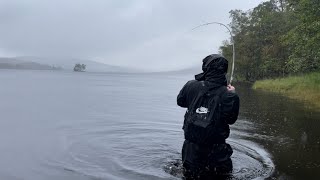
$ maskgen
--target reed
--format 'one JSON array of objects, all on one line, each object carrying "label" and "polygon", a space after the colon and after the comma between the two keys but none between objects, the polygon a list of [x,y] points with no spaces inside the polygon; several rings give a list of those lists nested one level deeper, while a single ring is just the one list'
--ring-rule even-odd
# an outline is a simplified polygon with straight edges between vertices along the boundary
[{"label": "reed", "polygon": [[273,79],[263,80],[256,81],[253,86],[253,89],[259,89],[267,91],[275,92],[280,93],[291,98],[299,100],[305,102],[306,105],[310,105],[314,107],[319,109],[320,107],[320,72],[313,72],[315,73],[311,73],[299,76],[292,76],[284,78]]}]

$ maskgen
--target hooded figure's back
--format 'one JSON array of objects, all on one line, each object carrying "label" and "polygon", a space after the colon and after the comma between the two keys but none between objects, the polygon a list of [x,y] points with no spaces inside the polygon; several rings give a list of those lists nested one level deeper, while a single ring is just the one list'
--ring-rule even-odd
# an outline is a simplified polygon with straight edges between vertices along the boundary
[{"label": "hooded figure's back", "polygon": [[[218,170],[221,166],[224,172],[232,170],[232,165],[230,157],[232,153],[231,146],[224,141],[228,138],[230,132],[229,125],[234,123],[237,119],[239,111],[239,97],[235,92],[225,91],[221,96],[219,113],[220,117],[215,125],[214,139],[211,144],[204,146],[199,144],[199,142],[192,142],[188,136],[185,136],[185,140],[182,151],[182,159],[185,168],[191,172],[196,173],[202,169],[207,169],[210,173],[212,169]],[[226,75],[228,67],[228,61],[220,55],[214,54],[206,57],[203,61],[202,68],[203,72],[195,76],[195,80],[188,81],[184,87],[181,90],[177,98],[177,104],[182,107],[190,109],[192,104],[201,92],[209,90],[214,92],[227,86],[227,82]],[[189,123],[185,118],[184,127]],[[188,116],[188,112],[187,110],[185,117],[186,119]]]}]

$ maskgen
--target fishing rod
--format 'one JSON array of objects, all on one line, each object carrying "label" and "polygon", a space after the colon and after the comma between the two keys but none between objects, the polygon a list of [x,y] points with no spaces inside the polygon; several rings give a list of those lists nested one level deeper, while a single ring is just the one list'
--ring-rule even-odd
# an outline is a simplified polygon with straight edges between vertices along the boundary
[{"label": "fishing rod", "polygon": [[228,26],[222,23],[218,22],[211,22],[203,24],[202,24],[192,29],[192,31],[203,26],[211,25],[212,24],[216,24],[220,25],[224,27],[229,31],[231,38],[233,50],[233,56],[232,67],[230,79],[229,83],[231,84],[233,79],[235,59],[235,44],[232,34],[232,32]]}]

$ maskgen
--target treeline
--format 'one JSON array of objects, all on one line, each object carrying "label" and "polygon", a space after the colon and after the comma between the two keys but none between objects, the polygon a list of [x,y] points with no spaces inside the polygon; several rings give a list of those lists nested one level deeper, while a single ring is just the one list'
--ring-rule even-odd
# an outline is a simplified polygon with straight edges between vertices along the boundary
[{"label": "treeline", "polygon": [[[285,76],[291,74],[303,73],[320,70],[320,0],[270,0],[262,3],[253,9],[245,12],[240,10],[233,10],[229,12],[232,19],[231,26],[234,37],[236,53],[236,59],[235,74],[238,79],[243,79],[249,81],[261,79]],[[223,55],[231,60],[232,58],[232,42],[225,41],[220,48]]]}]

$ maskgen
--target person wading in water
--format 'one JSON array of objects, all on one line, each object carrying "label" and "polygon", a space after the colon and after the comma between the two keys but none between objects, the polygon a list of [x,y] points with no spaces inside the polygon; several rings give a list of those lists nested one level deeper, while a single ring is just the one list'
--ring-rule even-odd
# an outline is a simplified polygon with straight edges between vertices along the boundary
[{"label": "person wading in water", "polygon": [[182,161],[185,172],[185,177],[188,179],[206,179],[215,176],[223,176],[230,173],[232,170],[232,165],[231,156],[233,151],[230,145],[226,143],[226,140],[229,136],[230,132],[229,125],[233,124],[237,119],[239,111],[239,98],[233,86],[227,84],[226,76],[228,67],[228,62],[222,55],[212,54],[203,59],[203,63],[202,68],[203,72],[195,76],[195,80],[188,81],[181,90],[177,98],[177,104],[182,107],[187,109],[184,119],[183,127],[185,139],[182,149]]}]

